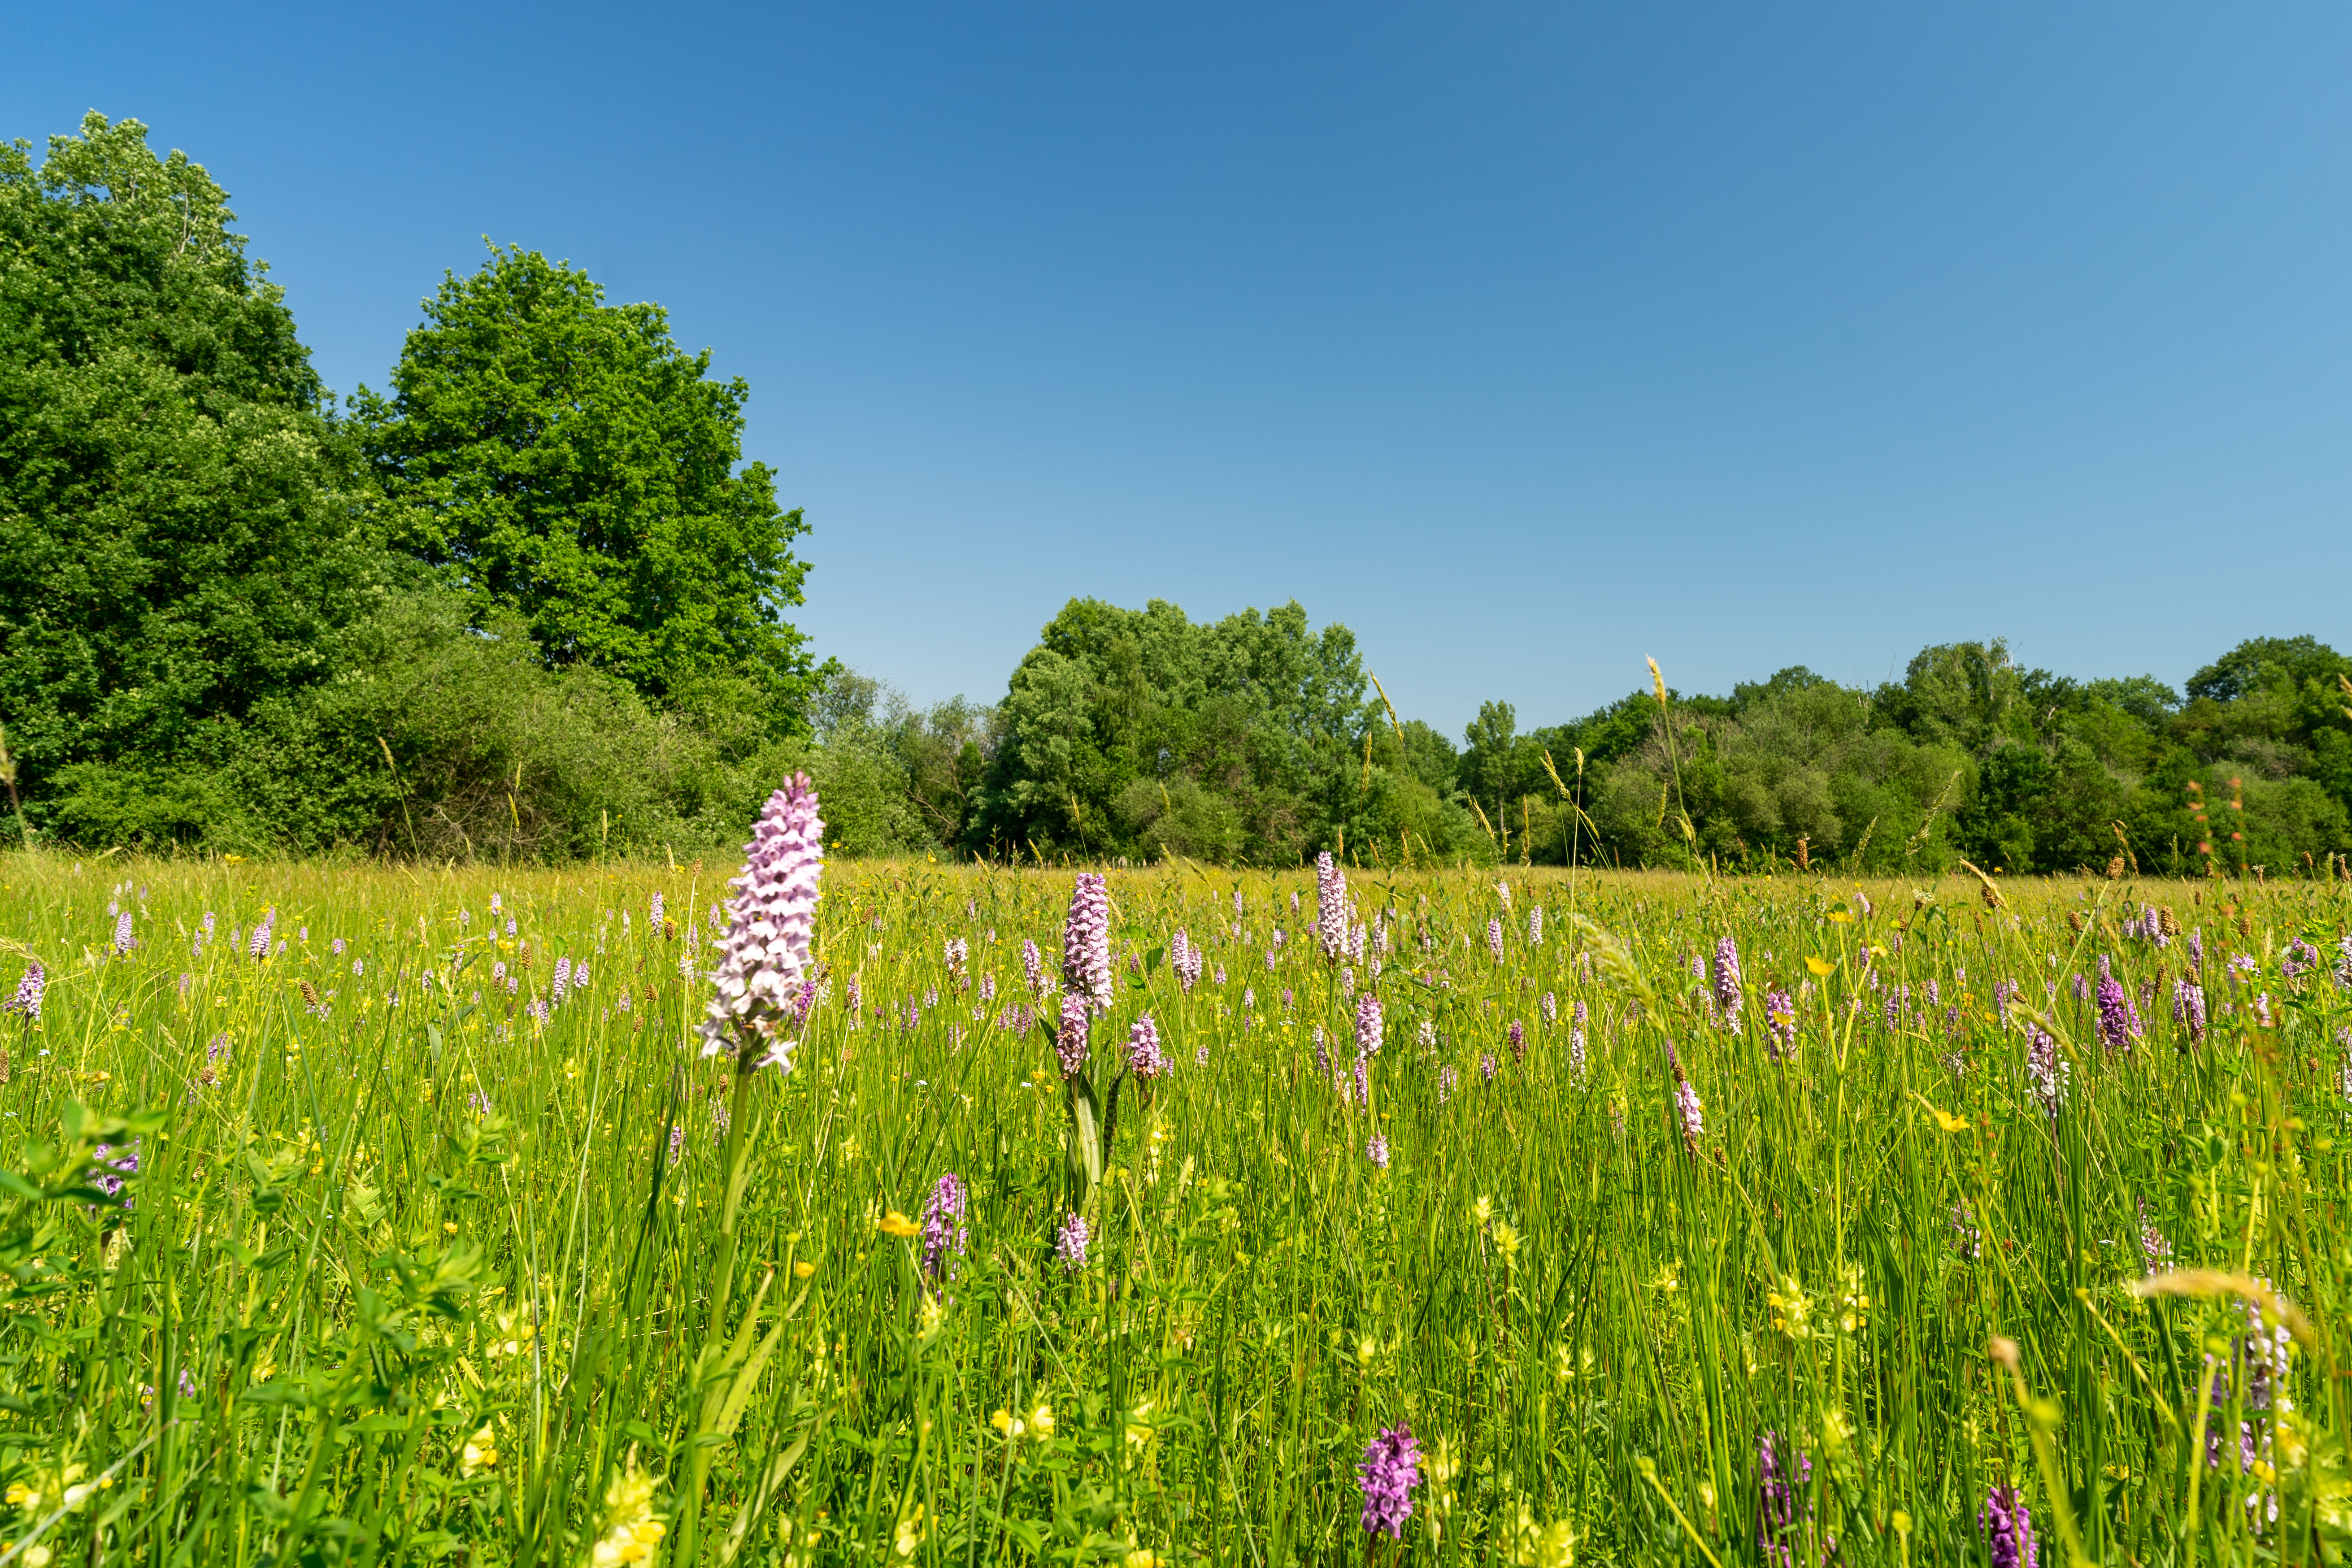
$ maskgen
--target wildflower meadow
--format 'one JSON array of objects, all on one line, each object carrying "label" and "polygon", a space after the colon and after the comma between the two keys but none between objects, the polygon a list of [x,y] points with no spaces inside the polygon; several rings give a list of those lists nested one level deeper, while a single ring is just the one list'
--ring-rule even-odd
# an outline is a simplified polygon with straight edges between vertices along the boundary
[{"label": "wildflower meadow", "polygon": [[20,852],[1,863],[0,1140],[0,1563],[1736,1563],[2173,1564],[2340,1561],[2352,1523],[2352,1242],[2344,1226],[2352,1133],[2352,900],[2337,879],[1748,877],[1313,861],[1282,872],[823,860],[822,802],[797,778],[771,800],[743,863],[616,862],[568,869],[142,860]]}]

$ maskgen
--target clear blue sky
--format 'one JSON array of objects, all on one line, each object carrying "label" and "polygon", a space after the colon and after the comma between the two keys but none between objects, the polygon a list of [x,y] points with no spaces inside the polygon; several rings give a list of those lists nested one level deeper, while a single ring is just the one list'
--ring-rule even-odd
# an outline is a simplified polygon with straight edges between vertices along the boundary
[{"label": "clear blue sky", "polygon": [[2244,636],[2305,633],[2352,645],[2352,12],[2339,5],[892,5],[830,6],[26,6],[0,48],[0,134],[41,140],[92,109],[142,119],[222,181],[332,385],[378,384],[442,270],[477,266],[483,234],[581,263],[618,299],[664,303],[680,340],[752,384],[749,445],[814,523],[805,625],[822,650],[927,699],[990,696],[1066,597],[1171,598],[1198,618],[1290,599],[1351,627],[1401,709],[1457,732],[1485,697],[1512,700],[1524,726],[1579,714],[1640,684],[1647,654],[1685,690],[1718,690],[1792,663],[1875,682],[1927,642],[2005,634],[2024,660],[2080,675],[2184,676]]}]

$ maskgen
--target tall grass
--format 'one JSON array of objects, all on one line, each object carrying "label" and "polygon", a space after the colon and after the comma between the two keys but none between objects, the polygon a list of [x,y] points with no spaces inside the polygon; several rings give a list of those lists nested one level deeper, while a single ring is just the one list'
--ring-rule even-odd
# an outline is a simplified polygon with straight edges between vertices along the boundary
[{"label": "tall grass", "polygon": [[[1080,1268],[1055,1252],[1069,1199],[1060,1075],[1023,975],[1024,937],[1055,971],[1067,875],[864,862],[830,870],[816,943],[825,977],[792,1073],[734,1080],[688,1044],[726,868],[416,871],[16,858],[0,869],[0,935],[48,973],[40,1023],[5,1015],[0,1435],[8,1561],[184,1563],[668,1561],[690,1487],[701,1562],[1988,1563],[1987,1494],[2017,1488],[2047,1560],[2168,1563],[2336,1560],[2351,1512],[2347,1398],[2345,894],[2327,884],[2004,883],[1998,909],[1966,878],[1912,885],[1549,874],[1353,874],[1368,945],[1344,973],[1315,950],[1312,878],[1164,869],[1110,874],[1121,1005],[1096,1034],[1104,1062],[1149,1008],[1176,1066],[1147,1096],[1130,1080]],[[1354,1471],[1374,1433],[1402,1422],[1423,1454],[1404,1539],[1367,1541]],[[923,1205],[947,1172],[970,1188],[961,1251],[925,1272]],[[2144,1019],[2143,1038],[2103,1046],[2090,984],[2104,955]],[[1382,996],[1386,1036],[1357,1100],[1351,983]],[[2068,1081],[2053,1115],[2026,1068],[2028,1015],[2055,1037]],[[1729,935],[1746,970],[1737,1030],[1696,972]],[[2168,1016],[2172,982],[2201,972],[2211,1017],[2201,1043]],[[721,1248],[721,1162],[731,1126],[744,1148],[735,1231]],[[1164,958],[1180,926],[1207,952],[1189,993]],[[1765,995],[1788,991],[1796,1044],[1775,1058]],[[589,966],[587,982],[537,1020],[559,959]],[[2178,917],[2163,945],[2126,927],[2148,904]],[[1676,1107],[1673,1050],[1703,1125]]]}]

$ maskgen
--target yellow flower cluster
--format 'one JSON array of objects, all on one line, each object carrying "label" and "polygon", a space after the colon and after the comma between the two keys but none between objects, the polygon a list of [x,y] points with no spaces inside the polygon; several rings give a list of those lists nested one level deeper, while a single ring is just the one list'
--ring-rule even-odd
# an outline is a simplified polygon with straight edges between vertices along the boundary
[{"label": "yellow flower cluster", "polygon": [[1773,1329],[1794,1339],[1805,1339],[1811,1333],[1811,1304],[1794,1274],[1784,1277],[1780,1288],[1768,1293],[1767,1303],[1771,1313]]},{"label": "yellow flower cluster", "polygon": [[1025,1418],[1013,1415],[1008,1409],[1000,1407],[991,1417],[991,1425],[1009,1441],[1016,1441],[1025,1436],[1040,1440],[1051,1436],[1055,1428],[1055,1419],[1049,1405],[1040,1403]]},{"label": "yellow flower cluster", "polygon": [[591,1562],[594,1568],[614,1568],[618,1565],[649,1562],[665,1533],[665,1526],[653,1517],[652,1500],[656,1483],[638,1468],[633,1448],[625,1469],[610,1483],[605,1498],[606,1531],[592,1549]]},{"label": "yellow flower cluster", "polygon": [[1863,1290],[1861,1271],[1857,1266],[1848,1265],[1843,1271],[1843,1292],[1842,1297],[1839,1327],[1844,1333],[1853,1334],[1860,1331],[1867,1324],[1867,1313],[1871,1304],[1869,1296]]},{"label": "yellow flower cluster", "polygon": [[461,1469],[468,1474],[495,1468],[499,1461],[496,1434],[492,1424],[486,1423],[464,1444],[460,1456]]},{"label": "yellow flower cluster", "polygon": [[528,1353],[537,1331],[525,1314],[509,1315],[501,1313],[496,1315],[498,1334],[488,1346],[488,1353],[493,1356],[514,1356]]},{"label": "yellow flower cluster", "polygon": [[924,1538],[925,1508],[918,1503],[908,1515],[899,1519],[895,1527],[894,1551],[899,1558],[911,1558]]},{"label": "yellow flower cluster", "polygon": [[1843,1289],[1838,1296],[1834,1328],[1816,1319],[1814,1305],[1793,1274],[1784,1277],[1779,1287],[1768,1293],[1766,1300],[1773,1329],[1795,1340],[1838,1332],[1853,1335],[1866,1327],[1871,1299],[1863,1289],[1859,1269],[1849,1265],[1842,1273]]},{"label": "yellow flower cluster", "polygon": [[1563,1521],[1538,1526],[1524,1501],[1517,1505],[1517,1519],[1508,1534],[1509,1562],[1517,1568],[1570,1568],[1574,1559],[1575,1532],[1571,1522]]},{"label": "yellow flower cluster", "polygon": [[77,1510],[94,1493],[112,1489],[115,1480],[111,1475],[104,1476],[95,1482],[82,1481],[87,1467],[76,1462],[45,1475],[37,1473],[32,1481],[17,1480],[7,1486],[5,1501],[31,1513],[59,1503],[68,1510]]}]

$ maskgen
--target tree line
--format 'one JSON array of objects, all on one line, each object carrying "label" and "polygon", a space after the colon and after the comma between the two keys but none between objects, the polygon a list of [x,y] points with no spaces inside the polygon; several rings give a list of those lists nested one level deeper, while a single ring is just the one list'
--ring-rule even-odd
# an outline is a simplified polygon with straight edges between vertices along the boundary
[{"label": "tree line", "polygon": [[2000,639],[1923,648],[1898,680],[1860,689],[1793,668],[1720,697],[1680,694],[1658,678],[1583,718],[1522,731],[1508,702],[1485,702],[1457,745],[1429,725],[1394,713],[1342,626],[1313,630],[1298,605],[1199,626],[1164,602],[1134,611],[1081,599],[1049,624],[994,708],[875,706],[871,684],[856,687],[856,722],[834,732],[892,756],[926,810],[928,843],[994,858],[1163,858],[1286,865],[1337,846],[1362,863],[1694,866],[1737,871],[1934,872],[1965,859],[1989,871],[2057,873],[2113,866],[2152,873],[2316,874],[2352,851],[2352,661],[2309,637],[2252,639],[2215,659],[2177,691],[2150,677],[2082,681],[2021,666]]},{"label": "tree line", "polygon": [[2019,666],[1999,640],[1923,649],[1898,682],[1856,689],[1794,668],[1722,697],[1681,696],[1658,679],[1590,716],[1522,732],[1508,703],[1485,703],[1460,742],[1391,708],[1344,626],[1315,626],[1297,603],[1195,624],[1175,605],[1070,601],[1013,673],[1001,700],[918,708],[881,683],[818,658],[783,615],[803,602],[805,521],[740,447],[747,388],[677,346],[657,305],[612,305],[584,273],[525,249],[495,247],[475,273],[446,275],[380,391],[338,400],[316,375],[282,295],[235,231],[226,193],[184,154],[155,155],[141,123],[89,116],[78,134],[0,148],[0,766],[13,839],[186,850],[546,859],[732,849],[774,778],[798,766],[817,776],[837,851],[1291,865],[1327,847],[1377,863],[1581,863],[1895,870],[1970,861],[2003,870],[2315,868],[2352,847],[2352,662],[2308,637],[2245,642],[2174,691],[2150,678],[2081,682]]}]

